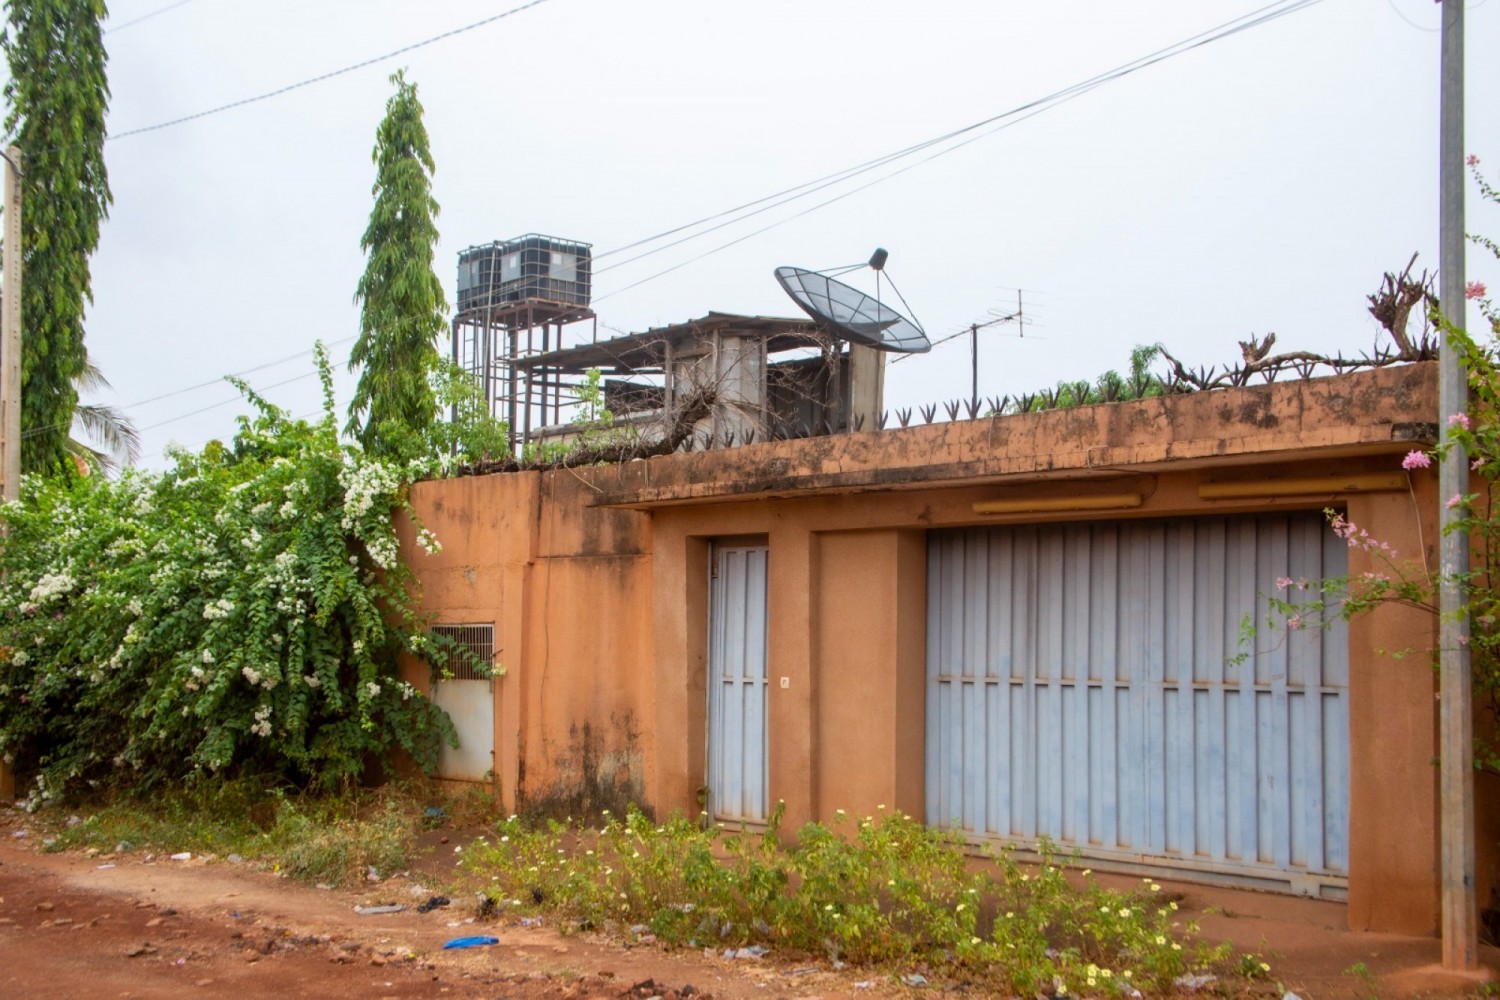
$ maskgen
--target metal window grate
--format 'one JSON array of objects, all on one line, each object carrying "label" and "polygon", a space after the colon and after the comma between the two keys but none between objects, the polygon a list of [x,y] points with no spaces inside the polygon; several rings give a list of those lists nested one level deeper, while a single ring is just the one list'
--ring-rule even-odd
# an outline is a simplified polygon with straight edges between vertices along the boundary
[{"label": "metal window grate", "polygon": [[465,680],[488,680],[494,664],[494,624],[450,624],[432,626],[432,634],[452,640],[456,647],[438,655],[432,661],[440,679]]}]

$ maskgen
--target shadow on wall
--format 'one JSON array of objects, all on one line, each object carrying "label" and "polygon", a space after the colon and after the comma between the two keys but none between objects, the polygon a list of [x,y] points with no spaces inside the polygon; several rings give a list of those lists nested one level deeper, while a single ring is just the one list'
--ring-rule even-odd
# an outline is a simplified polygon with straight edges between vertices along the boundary
[{"label": "shadow on wall", "polygon": [[650,816],[653,812],[644,801],[644,762],[633,712],[611,713],[607,730],[602,730],[587,721],[570,725],[567,750],[559,751],[549,740],[547,747],[551,774],[549,790],[536,795],[528,794],[523,768],[518,790],[520,811],[528,815],[593,820],[607,810],[616,816],[624,816],[628,806],[635,805]]}]

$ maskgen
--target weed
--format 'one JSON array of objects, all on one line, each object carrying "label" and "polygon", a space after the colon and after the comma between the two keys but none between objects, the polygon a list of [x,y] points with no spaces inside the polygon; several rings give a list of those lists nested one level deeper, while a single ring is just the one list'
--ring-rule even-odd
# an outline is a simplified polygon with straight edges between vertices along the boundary
[{"label": "weed", "polygon": [[[278,869],[299,880],[334,884],[360,881],[371,866],[383,874],[403,868],[423,821],[423,799],[414,788],[392,786],[378,792],[320,796],[295,795],[251,781],[206,783],[182,788],[144,800],[121,797],[104,804],[73,826],[65,825],[58,810],[37,815],[38,820],[56,830],[48,842],[48,850],[93,849],[108,853],[125,844],[125,849],[224,856],[232,854]],[[449,808],[473,811],[467,800],[443,800]]]},{"label": "weed", "polygon": [[1077,989],[1101,996],[1169,990],[1174,979],[1192,969],[1211,967],[1257,979],[1270,970],[1254,955],[1228,966],[1229,946],[1212,948],[1190,941],[1197,928],[1176,918],[1177,906],[1149,879],[1133,894],[1103,889],[1085,869],[1079,889],[1067,877],[1068,864],[1046,840],[1037,846],[1041,865],[1023,867],[1006,849],[976,873],[960,839],[895,813],[855,820],[839,812],[830,824],[806,824],[788,846],[779,839],[780,808],[762,833],[732,832],[677,816],[659,824],[633,809],[623,818],[608,816],[597,830],[581,830],[554,821],[537,827],[513,817],[468,849],[461,864],[466,878],[501,910],[551,913],[564,929],[589,928],[624,934],[646,928],[665,946],[736,947],[757,942],[791,954],[817,955],[852,963],[941,970],[980,988],[1053,995]]}]

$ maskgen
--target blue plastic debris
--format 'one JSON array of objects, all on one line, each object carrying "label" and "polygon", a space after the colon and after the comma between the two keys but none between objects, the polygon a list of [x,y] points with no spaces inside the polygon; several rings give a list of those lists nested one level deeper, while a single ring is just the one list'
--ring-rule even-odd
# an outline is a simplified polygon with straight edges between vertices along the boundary
[{"label": "blue plastic debris", "polygon": [[472,936],[452,939],[446,942],[443,946],[444,950],[469,948],[483,946],[495,945],[499,943],[499,938],[491,936]]}]

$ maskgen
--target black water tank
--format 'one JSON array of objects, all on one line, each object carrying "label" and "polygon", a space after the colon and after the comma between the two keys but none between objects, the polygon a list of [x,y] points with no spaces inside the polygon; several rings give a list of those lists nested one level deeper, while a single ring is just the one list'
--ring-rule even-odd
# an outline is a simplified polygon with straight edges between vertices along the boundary
[{"label": "black water tank", "polygon": [[532,233],[510,240],[467,248],[459,254],[457,305],[459,313],[533,299],[587,308],[591,294],[591,244]]}]

